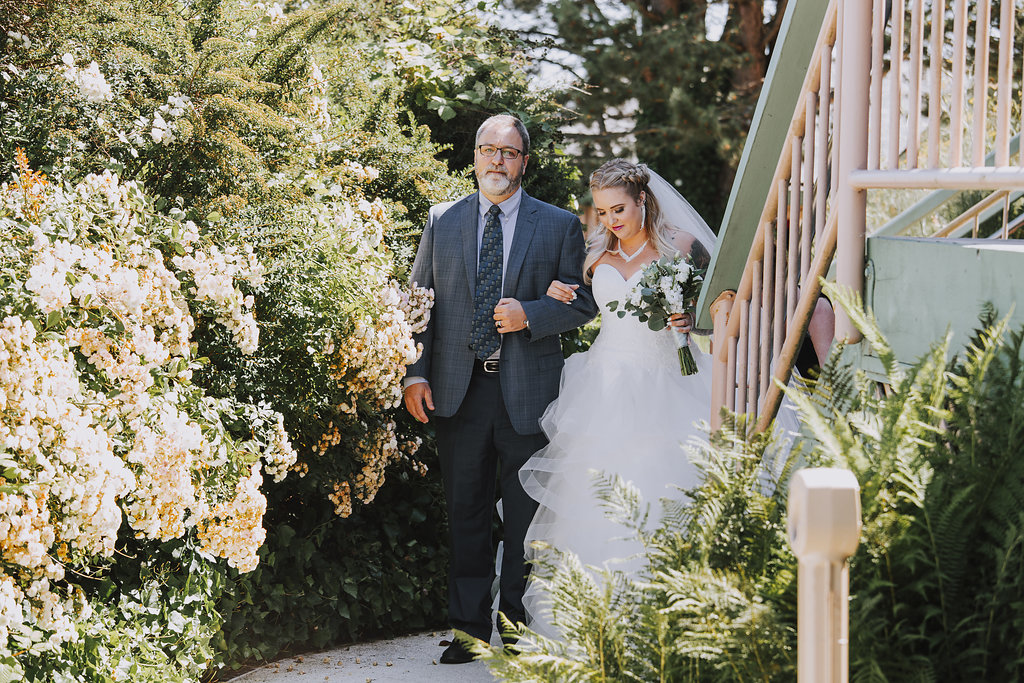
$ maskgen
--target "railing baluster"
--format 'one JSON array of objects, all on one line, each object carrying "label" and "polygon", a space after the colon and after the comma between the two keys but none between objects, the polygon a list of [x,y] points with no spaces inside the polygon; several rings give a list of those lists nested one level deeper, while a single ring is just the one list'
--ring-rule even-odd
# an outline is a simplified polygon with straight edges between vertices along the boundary
[{"label": "railing baluster", "polygon": [[784,336],[786,308],[785,299],[787,232],[786,219],[786,180],[780,178],[778,197],[779,206],[777,214],[775,236],[775,281],[774,302],[772,358],[777,358],[782,346]]},{"label": "railing baluster", "polygon": [[921,92],[921,84],[923,68],[924,14],[923,0],[912,0],[911,11],[910,73],[910,83],[908,120],[907,153],[907,168],[917,168],[919,164]]},{"label": "railing baluster", "polygon": [[813,233],[813,185],[815,141],[815,115],[817,108],[817,98],[813,92],[807,92],[805,100],[805,117],[802,173],[801,177],[802,189],[801,214],[800,269],[800,279],[802,282],[810,266],[811,241]]},{"label": "railing baluster", "polygon": [[729,321],[729,316],[735,296],[733,292],[727,291],[719,295],[709,309],[713,318],[712,359],[712,390],[710,424],[713,431],[721,428],[721,409],[726,403],[726,387],[728,371],[727,362],[727,356],[722,350],[728,347],[727,340]]},{"label": "railing baluster", "polygon": [[761,345],[763,341],[761,337],[762,297],[762,261],[758,260],[753,263],[752,285],[751,292],[749,332],[748,357],[748,387],[747,402],[749,412],[756,416],[758,412],[758,401],[763,386],[760,375]]},{"label": "railing baluster", "polygon": [[975,75],[973,92],[974,98],[972,147],[972,164],[977,167],[983,166],[985,162],[987,135],[986,127],[988,92],[989,40],[990,16],[990,0],[979,0],[977,4],[974,68]]},{"label": "railing baluster", "polygon": [[951,90],[950,118],[951,122],[951,150],[950,167],[958,167],[963,165],[963,128],[964,86],[966,63],[966,49],[967,11],[966,0],[954,0],[953,72]]},{"label": "railing baluster", "polygon": [[884,71],[884,44],[885,20],[886,16],[885,7],[886,0],[874,0],[872,31],[871,91],[870,98],[869,126],[871,130],[869,136],[868,169],[879,169],[881,161],[882,113],[882,106]]},{"label": "railing baluster", "polygon": [[737,339],[734,335],[727,338],[727,367],[725,389],[725,404],[727,409],[731,412],[736,412],[736,363]]},{"label": "railing baluster", "polygon": [[785,322],[787,329],[795,306],[799,273],[799,255],[800,243],[799,230],[801,222],[800,217],[801,206],[800,201],[801,195],[800,180],[802,176],[802,161],[801,157],[802,141],[799,137],[795,136],[791,140],[792,148],[792,161],[790,181],[790,197],[788,226],[786,284],[786,297],[787,301]]},{"label": "railing baluster", "polygon": [[819,76],[816,161],[817,170],[816,175],[815,234],[819,235],[825,223],[828,196],[836,185],[828,183],[829,135],[832,118],[831,113],[831,87],[832,49],[829,44],[822,47],[820,58],[821,64]]},{"label": "railing baluster", "polygon": [[747,385],[747,369],[748,361],[747,354],[749,346],[748,332],[750,303],[749,299],[744,298],[739,301],[738,310],[739,318],[739,331],[736,341],[737,348],[735,353],[736,375],[736,412],[742,414],[749,412],[746,405]]},{"label": "railing baluster", "polygon": [[900,148],[901,100],[905,10],[905,0],[893,0],[892,5],[890,55],[889,131],[889,148],[887,162],[887,168],[895,170],[899,168]]},{"label": "railing baluster", "polygon": [[764,241],[763,254],[763,277],[761,293],[761,313],[762,317],[760,333],[760,398],[763,399],[768,386],[772,347],[772,332],[774,280],[774,260],[775,248],[773,234],[769,224],[762,224],[762,237]]},{"label": "railing baluster", "polygon": [[934,0],[932,11],[932,16],[930,60],[930,87],[928,99],[928,112],[929,116],[928,133],[928,168],[938,168],[941,162],[940,157],[942,102],[942,75],[944,34],[945,24],[945,0]]},{"label": "railing baluster", "polygon": [[[839,176],[841,181],[837,188],[835,210],[842,222],[838,229],[838,251],[837,280],[839,284],[857,292],[863,292],[866,219],[866,192],[855,189],[850,182],[852,172],[866,168],[870,55],[865,55],[859,44],[845,41],[841,56],[843,78],[842,89],[844,93],[840,127],[836,133],[841,148]],[[851,36],[869,35],[871,24],[871,5],[847,0],[843,6],[844,26]],[[845,312],[840,307],[836,317],[836,338],[851,343],[859,342],[862,336]]]},{"label": "railing baluster", "polygon": [[1010,0],[1002,0],[999,31],[998,81],[997,102],[997,116],[995,162],[995,166],[1004,166],[1009,164],[1010,114],[1013,79],[1012,69],[1015,34],[1014,2]]},{"label": "railing baluster", "polygon": [[1008,229],[1009,217],[1010,197],[1008,192],[1004,193],[1004,197],[1002,217],[1002,222],[1001,239],[1005,240],[1009,238]]},{"label": "railing baluster", "polygon": [[[835,67],[832,76],[834,89],[833,116],[833,137],[840,128],[841,122],[841,101],[843,96],[842,91],[838,84],[842,82],[842,61],[839,57],[842,48],[844,31],[843,24],[843,8],[847,0],[837,0],[836,32],[833,43],[834,52],[829,54],[835,54]],[[831,148],[831,161],[830,188],[838,188],[839,180],[839,145],[833,144]]]}]

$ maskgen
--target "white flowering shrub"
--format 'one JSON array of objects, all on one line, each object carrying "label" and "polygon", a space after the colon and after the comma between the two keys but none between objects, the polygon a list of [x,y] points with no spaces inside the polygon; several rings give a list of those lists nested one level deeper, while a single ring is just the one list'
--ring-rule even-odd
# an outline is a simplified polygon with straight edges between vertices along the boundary
[{"label": "white flowering shrub", "polygon": [[262,283],[262,268],[249,247],[205,245],[193,223],[157,213],[152,202],[134,182],[123,183],[110,171],[61,188],[30,170],[23,156],[15,180],[0,185],[0,380],[0,603],[0,662],[17,671],[16,652],[55,656],[81,638],[95,611],[77,583],[67,579],[67,566],[86,573],[114,562],[121,530],[143,541],[187,540],[201,557],[222,558],[241,572],[254,569],[266,534],[261,523],[267,500],[261,492],[263,467],[279,481],[295,461],[295,453],[283,426],[283,416],[265,405],[244,405],[231,398],[213,398],[190,380],[200,364],[191,337],[199,314],[225,327],[242,354],[254,354],[258,339],[252,294]]},{"label": "white flowering shrub", "polygon": [[[398,283],[384,237],[395,225],[385,202],[365,199],[356,185],[348,185],[344,196],[308,204],[274,218],[247,214],[241,222],[278,226],[245,236],[260,250],[279,249],[273,272],[259,273],[266,283],[255,297],[255,306],[264,313],[265,342],[250,363],[242,357],[247,348],[244,339],[237,339],[231,318],[217,317],[224,324],[202,326],[196,333],[202,351],[214,361],[197,377],[212,393],[280,405],[299,454],[293,469],[331,500],[339,517],[349,517],[355,503],[370,504],[385,481],[388,467],[402,461],[421,474],[427,466],[415,457],[422,438],[405,432],[392,414],[401,406],[405,368],[421,353],[411,336],[426,323],[433,300],[431,291]],[[376,178],[375,170],[350,162],[345,167],[360,183]],[[191,261],[179,257],[174,260],[192,272],[199,272]],[[227,296],[216,299],[224,310],[233,305]],[[234,268],[235,260],[222,267]]]},{"label": "white flowering shrub", "polygon": [[[16,317],[37,331],[29,354],[64,360],[80,421],[94,431],[67,437],[89,461],[55,470],[71,482],[67,499],[20,498],[19,529],[39,529],[43,550],[12,538],[10,550],[44,573],[48,557],[65,568],[65,579],[48,579],[61,604],[91,606],[91,614],[68,612],[79,636],[24,661],[27,681],[48,681],[108,677],[170,679],[200,670],[202,661],[247,661],[298,645],[312,647],[374,631],[435,625],[443,612],[444,522],[437,476],[425,430],[396,407],[405,365],[417,353],[410,336],[429,311],[430,293],[402,285],[429,205],[468,192],[472,181],[452,172],[408,95],[408,81],[384,68],[374,47],[385,36],[406,30],[393,20],[434,4],[342,2],[310,5],[232,0],[172,11],[166,4],[115,0],[0,2],[6,41],[0,53],[0,181],[13,177],[15,148],[23,148],[34,166],[71,185],[15,184],[19,229],[0,270],[5,318]],[[0,605],[24,583],[0,584]],[[185,579],[199,572],[210,574],[209,587]]]}]

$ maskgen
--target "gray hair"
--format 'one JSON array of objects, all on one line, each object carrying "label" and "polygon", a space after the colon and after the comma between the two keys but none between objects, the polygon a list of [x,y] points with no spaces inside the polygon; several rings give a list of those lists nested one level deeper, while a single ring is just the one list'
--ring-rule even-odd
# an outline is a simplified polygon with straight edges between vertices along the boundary
[{"label": "gray hair", "polygon": [[481,135],[486,128],[495,125],[510,125],[515,128],[522,140],[523,144],[522,152],[525,157],[529,154],[530,144],[530,136],[523,122],[516,117],[509,114],[501,114],[488,117],[479,127],[476,134],[476,144],[479,144],[479,140]]}]

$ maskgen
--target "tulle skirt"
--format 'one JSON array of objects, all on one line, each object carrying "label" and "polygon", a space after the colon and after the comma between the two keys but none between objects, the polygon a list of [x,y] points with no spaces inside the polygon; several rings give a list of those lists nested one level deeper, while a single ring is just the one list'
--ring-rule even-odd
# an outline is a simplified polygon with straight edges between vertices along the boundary
[{"label": "tulle skirt", "polygon": [[[527,493],[540,504],[527,535],[527,557],[536,560],[541,552],[533,542],[541,541],[559,550],[576,553],[583,565],[636,572],[643,567],[642,547],[627,528],[609,519],[593,485],[601,474],[621,477],[640,492],[645,506],[649,506],[649,527],[660,519],[660,498],[684,498],[683,490],[697,486],[697,471],[688,458],[686,444],[706,439],[706,431],[698,423],[709,419],[711,384],[710,359],[691,345],[700,372],[686,377],[680,375],[674,347],[660,344],[626,348],[618,345],[601,345],[601,337],[589,351],[567,358],[558,399],[551,403],[540,421],[550,444],[530,458],[519,474]],[[524,600],[531,629],[553,636],[547,617],[547,597],[536,581],[531,581]]]}]

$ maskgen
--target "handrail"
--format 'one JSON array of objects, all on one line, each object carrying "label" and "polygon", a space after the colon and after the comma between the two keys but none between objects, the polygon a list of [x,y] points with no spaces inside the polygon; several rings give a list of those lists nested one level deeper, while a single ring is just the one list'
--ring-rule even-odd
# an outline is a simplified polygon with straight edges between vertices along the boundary
[{"label": "handrail", "polygon": [[[935,212],[958,192],[953,190],[936,190],[910,207],[876,230],[872,231],[871,236],[897,235],[902,233],[908,226]],[[1008,155],[1017,155],[1020,149],[1020,132],[1010,138],[1007,148]],[[996,164],[996,152],[991,150],[985,159],[985,166],[992,166]],[[937,117],[940,110],[936,107],[935,112]],[[938,142],[937,136],[933,136],[937,146]]]}]

